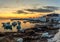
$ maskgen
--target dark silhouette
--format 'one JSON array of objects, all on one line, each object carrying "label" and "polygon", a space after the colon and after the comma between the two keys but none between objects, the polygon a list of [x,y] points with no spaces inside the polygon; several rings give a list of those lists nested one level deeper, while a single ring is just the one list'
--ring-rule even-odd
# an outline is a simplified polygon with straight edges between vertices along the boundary
[{"label": "dark silhouette", "polygon": [[19,21],[17,21],[17,24],[20,25],[22,23]]},{"label": "dark silhouette", "polygon": [[13,22],[12,25],[14,28],[17,24],[17,22]]},{"label": "dark silhouette", "polygon": [[19,24],[17,27],[17,31],[20,32],[21,26]]},{"label": "dark silhouette", "polygon": [[9,22],[7,23],[2,23],[4,28],[4,29],[8,29],[12,30],[12,24],[11,26]]}]

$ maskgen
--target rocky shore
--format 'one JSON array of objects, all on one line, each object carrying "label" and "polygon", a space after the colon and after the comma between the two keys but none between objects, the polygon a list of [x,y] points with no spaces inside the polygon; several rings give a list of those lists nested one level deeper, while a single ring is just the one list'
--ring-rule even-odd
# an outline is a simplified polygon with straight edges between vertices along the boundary
[{"label": "rocky shore", "polygon": [[[58,29],[54,29],[54,30],[53,29],[47,29],[48,30],[43,31],[39,29],[36,29],[36,28],[25,29],[24,31],[26,32],[22,32],[20,31],[20,32],[4,32],[2,33],[0,32],[0,42],[19,42],[16,40],[21,39],[22,37],[23,41],[22,42],[49,42],[47,41],[48,38],[53,38],[54,36],[58,32]],[[44,33],[46,34],[47,33],[49,34],[47,37],[42,36],[42,34],[44,34]],[[52,35],[52,36],[48,37],[49,35]],[[20,42],[21,42],[21,41]]]}]

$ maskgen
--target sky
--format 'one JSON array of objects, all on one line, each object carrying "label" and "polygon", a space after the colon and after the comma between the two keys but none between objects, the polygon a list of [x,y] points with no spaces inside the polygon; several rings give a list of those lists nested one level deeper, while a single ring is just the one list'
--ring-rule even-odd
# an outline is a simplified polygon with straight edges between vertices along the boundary
[{"label": "sky", "polygon": [[23,6],[27,6],[32,5],[30,6],[42,5],[42,6],[45,5],[57,6],[60,7],[60,0],[0,0],[0,6],[1,8],[6,7],[16,7],[20,6],[18,7]]},{"label": "sky", "polygon": [[[27,17],[27,16],[30,17],[31,15],[32,17],[34,16],[35,17],[36,15],[37,14],[39,16],[38,13],[40,14],[43,13],[43,15],[46,13],[47,14],[47,12],[41,12],[41,13],[38,12],[37,13],[32,13],[32,14],[36,14],[32,16],[30,12],[32,12],[32,11],[28,11],[27,15],[26,13],[21,13],[19,14],[16,11],[20,10],[27,11],[23,9],[37,9],[37,8],[41,8],[45,6],[49,6],[50,7],[50,6],[54,6],[54,7],[60,7],[60,0],[0,0],[0,17],[5,17],[5,18],[8,18],[8,17],[11,18],[11,17],[20,17],[21,15],[22,17]],[[58,9],[58,10],[56,10],[57,13],[60,13],[60,10]],[[9,16],[7,17],[7,16]],[[36,12],[36,11],[35,11]],[[26,14],[26,15],[25,15]]]}]

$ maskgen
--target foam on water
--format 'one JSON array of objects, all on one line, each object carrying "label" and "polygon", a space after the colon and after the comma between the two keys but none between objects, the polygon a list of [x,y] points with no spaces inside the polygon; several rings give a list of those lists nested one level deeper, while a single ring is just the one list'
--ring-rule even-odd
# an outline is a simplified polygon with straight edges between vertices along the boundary
[{"label": "foam on water", "polygon": [[48,42],[60,42],[60,28],[58,32],[59,33],[56,33],[54,37],[50,39],[48,39]]},{"label": "foam on water", "polygon": [[54,36],[53,41],[60,42],[60,28],[57,34],[56,32],[56,35]]}]

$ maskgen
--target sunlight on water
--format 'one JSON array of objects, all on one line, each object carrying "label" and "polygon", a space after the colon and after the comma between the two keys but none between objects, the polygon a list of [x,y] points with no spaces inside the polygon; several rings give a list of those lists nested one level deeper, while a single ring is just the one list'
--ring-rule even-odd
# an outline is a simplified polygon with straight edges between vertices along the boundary
[{"label": "sunlight on water", "polygon": [[[7,30],[3,28],[5,27],[2,27],[2,23],[11,22],[9,23],[15,22],[8,19],[1,19],[0,22],[0,32],[12,32],[10,31],[15,32],[17,31],[16,27],[12,27],[12,30]],[[19,20],[21,23],[21,28],[24,29],[34,27],[35,24],[29,22],[23,23],[23,20]],[[16,19],[15,21],[17,22]]]}]

